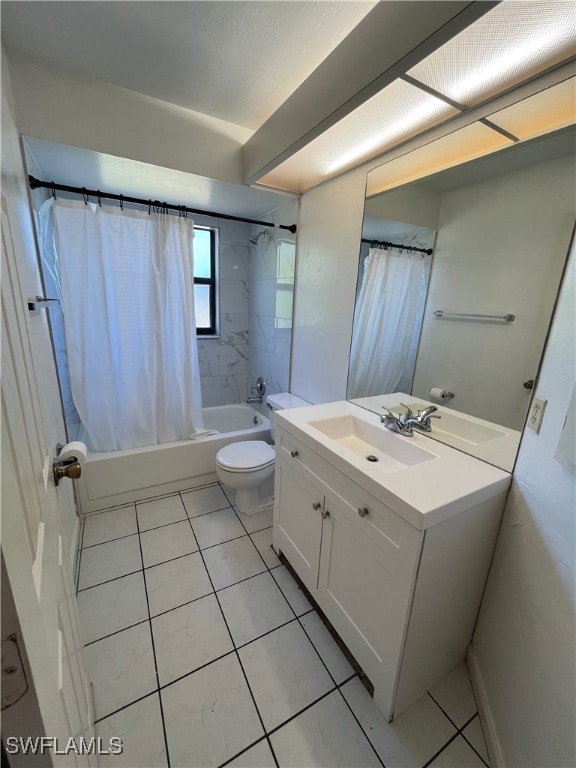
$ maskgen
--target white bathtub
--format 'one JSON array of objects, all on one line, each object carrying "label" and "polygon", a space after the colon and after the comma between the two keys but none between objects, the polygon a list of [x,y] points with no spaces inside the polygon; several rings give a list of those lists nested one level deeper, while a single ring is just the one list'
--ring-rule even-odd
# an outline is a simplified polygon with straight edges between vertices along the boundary
[{"label": "white bathtub", "polygon": [[239,404],[213,407],[203,409],[205,428],[219,433],[196,439],[108,453],[90,453],[82,469],[82,475],[77,484],[80,508],[83,514],[118,505],[141,500],[165,493],[184,490],[217,481],[215,458],[219,449],[229,443],[245,440],[261,440],[270,441],[270,421],[249,405]]}]

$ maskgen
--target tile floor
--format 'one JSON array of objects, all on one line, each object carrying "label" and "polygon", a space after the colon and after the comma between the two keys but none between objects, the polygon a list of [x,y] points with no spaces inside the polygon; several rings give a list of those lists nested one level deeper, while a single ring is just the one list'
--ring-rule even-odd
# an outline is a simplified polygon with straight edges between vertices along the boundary
[{"label": "tile floor", "polygon": [[85,518],[77,595],[87,661],[93,684],[97,734],[105,739],[118,735],[124,742],[124,756],[103,757],[100,765],[118,768],[235,766],[257,767],[352,766],[483,768],[489,761],[466,668],[463,664],[392,723],[388,724],[292,576],[272,550],[272,513],[245,517],[236,512],[221,484],[206,487],[105,511]]}]

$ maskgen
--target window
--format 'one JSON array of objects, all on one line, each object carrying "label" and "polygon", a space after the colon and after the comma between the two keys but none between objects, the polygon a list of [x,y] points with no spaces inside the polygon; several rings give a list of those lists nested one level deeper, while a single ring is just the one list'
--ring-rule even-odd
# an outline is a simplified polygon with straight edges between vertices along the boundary
[{"label": "window", "polygon": [[202,227],[194,227],[194,284],[196,327],[197,335],[215,335],[217,331],[216,324],[216,288],[217,282],[216,269],[217,229]]}]

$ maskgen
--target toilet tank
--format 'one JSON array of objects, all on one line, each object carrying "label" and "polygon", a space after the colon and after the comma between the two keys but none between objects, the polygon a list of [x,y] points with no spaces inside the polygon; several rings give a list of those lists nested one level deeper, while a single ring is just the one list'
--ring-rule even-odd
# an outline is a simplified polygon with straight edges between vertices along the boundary
[{"label": "toilet tank", "polygon": [[270,421],[270,427],[272,442],[274,442],[275,431],[274,414],[275,411],[280,410],[305,406],[310,405],[310,403],[290,393],[284,392],[286,393],[280,393],[268,395],[266,398],[266,403],[268,410],[268,417]]}]

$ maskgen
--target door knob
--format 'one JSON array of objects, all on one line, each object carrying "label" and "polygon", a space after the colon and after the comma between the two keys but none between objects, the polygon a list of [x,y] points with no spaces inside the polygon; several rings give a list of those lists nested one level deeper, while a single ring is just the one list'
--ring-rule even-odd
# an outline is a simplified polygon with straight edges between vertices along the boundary
[{"label": "door knob", "polygon": [[312,505],[313,510],[316,511],[320,510],[322,506],[322,503],[320,502],[313,502]]},{"label": "door knob", "polygon": [[362,507],[364,508],[358,508],[358,512],[359,516],[363,518],[369,515],[369,509],[366,507]]},{"label": "door knob", "polygon": [[81,465],[75,458],[61,460],[57,459],[53,461],[53,473],[55,485],[58,486],[61,479],[65,478],[74,479],[78,479],[81,475]]},{"label": "door knob", "polygon": [[326,518],[330,517],[330,512],[327,510],[325,510],[321,512],[321,515],[322,519],[326,519]]}]

